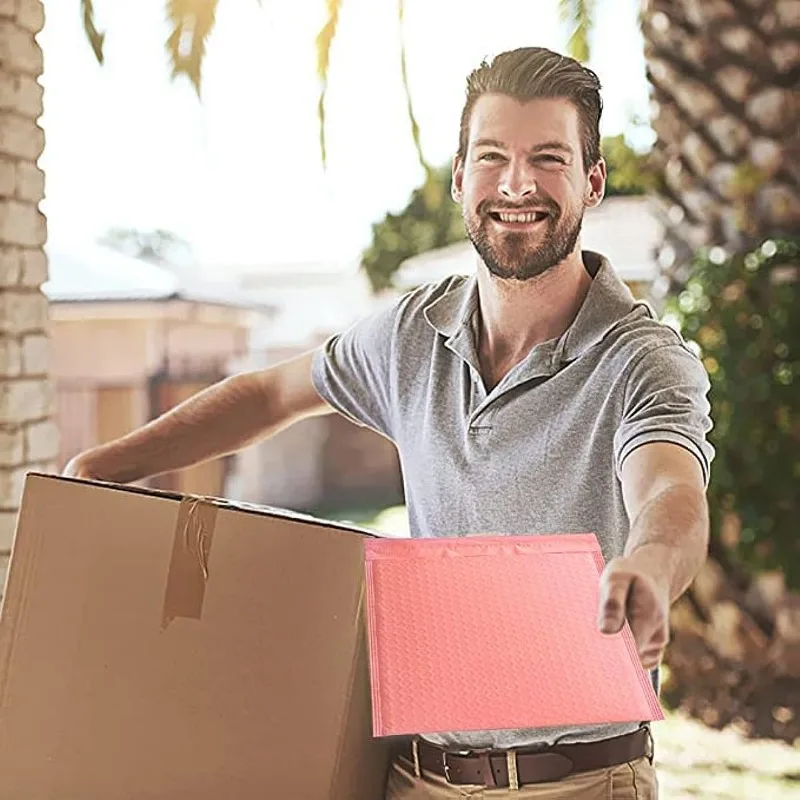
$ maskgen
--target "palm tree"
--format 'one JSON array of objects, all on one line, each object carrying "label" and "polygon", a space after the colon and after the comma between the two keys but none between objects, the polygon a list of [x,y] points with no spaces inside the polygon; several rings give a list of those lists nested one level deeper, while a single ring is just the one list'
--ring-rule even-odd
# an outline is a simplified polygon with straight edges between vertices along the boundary
[{"label": "palm tree", "polygon": [[[796,89],[800,81],[800,18],[796,3],[775,3],[758,0],[643,0],[640,19],[653,107],[652,125],[657,137],[653,157],[659,179],[654,200],[660,208],[666,234],[659,254],[661,294],[681,289],[690,275],[693,255],[701,248],[717,247],[718,258],[745,251],[769,238],[795,234],[800,230],[800,126]],[[800,735],[800,619],[800,597],[785,591],[780,573],[754,574],[735,565],[719,535],[712,537],[709,561],[685,597],[675,606],[672,617],[673,636],[666,660],[671,672],[665,695],[711,725],[719,727],[739,719],[747,732],[792,740]],[[560,0],[561,17],[571,26],[570,53],[581,61],[588,60],[596,5],[594,0]],[[778,664],[769,654],[781,653]]]}]

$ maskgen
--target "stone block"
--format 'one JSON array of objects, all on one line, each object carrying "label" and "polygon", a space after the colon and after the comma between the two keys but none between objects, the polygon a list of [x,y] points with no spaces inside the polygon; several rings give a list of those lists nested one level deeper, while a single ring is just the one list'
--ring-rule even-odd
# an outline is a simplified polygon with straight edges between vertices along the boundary
[{"label": "stone block", "polygon": [[39,32],[43,27],[45,19],[43,0],[17,0],[18,6],[16,19],[19,25],[28,31],[34,34]]},{"label": "stone block", "polygon": [[0,333],[16,336],[31,332],[39,332],[47,329],[48,313],[47,298],[40,292],[7,290],[0,295]]},{"label": "stone block", "polygon": [[[17,518],[18,514],[16,510],[0,511],[0,554],[7,556],[10,552],[13,542],[16,529]],[[3,583],[6,577],[3,576]],[[7,570],[7,560],[6,565]]]},{"label": "stone block", "polygon": [[17,286],[23,271],[18,248],[0,245],[0,289]]},{"label": "stone block", "polygon": [[16,190],[16,162],[12,159],[0,157],[0,197],[8,198],[13,197]]},{"label": "stone block", "polygon": [[18,79],[16,90],[16,96],[15,109],[22,116],[32,120],[38,119],[43,113],[43,102],[44,90],[42,86],[33,76],[21,75]]},{"label": "stone block", "polygon": [[15,189],[16,197],[25,202],[36,204],[42,201],[44,194],[44,173],[34,162],[22,161],[17,164],[16,171],[16,182]]},{"label": "stone block", "polygon": [[26,74],[35,77],[41,75],[43,67],[42,51],[35,39],[34,33],[24,27],[9,20],[0,19],[0,60],[10,72]]},{"label": "stone block", "polygon": [[30,424],[25,430],[25,459],[27,463],[38,462],[51,462],[58,456],[60,443],[58,428],[52,420],[45,420],[40,422]]},{"label": "stone block", "polygon": [[0,382],[5,378],[20,376],[22,367],[22,349],[20,344],[17,340],[7,337],[0,337]]},{"label": "stone block", "polygon": [[29,203],[24,203],[14,200],[0,201],[0,244],[7,244],[30,248],[42,247],[46,241],[46,219],[35,204]]},{"label": "stone block", "polygon": [[53,409],[53,391],[49,380],[42,378],[29,379],[24,378],[0,381],[0,425],[12,425],[39,420],[49,416]]},{"label": "stone block", "polygon": [[33,334],[25,337],[22,343],[22,366],[24,375],[30,377],[47,375],[50,367],[50,355],[51,351],[49,338],[45,335],[41,334]]},{"label": "stone block", "polygon": [[10,429],[0,429],[0,467],[13,467],[21,465],[24,461],[24,454],[25,436],[23,430],[18,427]]},{"label": "stone block", "polygon": [[[19,507],[28,468],[19,466],[10,468],[0,468],[0,510],[4,510],[15,509]],[[2,543],[0,543],[0,548],[2,548]]]},{"label": "stone block", "polygon": [[25,160],[35,162],[41,156],[44,145],[44,133],[41,127],[34,121],[15,114],[2,114],[0,118],[0,154],[6,155]]}]

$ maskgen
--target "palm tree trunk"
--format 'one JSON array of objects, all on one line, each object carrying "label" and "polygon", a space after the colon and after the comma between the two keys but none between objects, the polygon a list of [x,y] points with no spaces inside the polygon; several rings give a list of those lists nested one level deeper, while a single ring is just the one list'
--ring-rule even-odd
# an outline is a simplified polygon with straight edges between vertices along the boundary
[{"label": "palm tree trunk", "polygon": [[37,83],[42,73],[42,53],[34,37],[44,24],[43,0],[0,0],[0,47],[3,55],[0,70],[0,586],[2,590],[25,473],[32,469],[50,469],[58,447],[57,431],[52,421],[52,393],[49,375],[49,345],[47,333],[47,302],[40,289],[47,276],[47,263],[43,247],[46,239],[46,221],[38,207],[44,195],[44,176],[36,164],[44,145],[44,133],[36,122],[42,113],[42,87]]},{"label": "palm tree trunk", "polygon": [[796,233],[800,228],[800,108],[797,92],[800,78],[800,5],[792,0],[644,0],[642,20],[648,76],[652,89],[656,160],[664,179],[660,187],[667,237],[660,259],[667,274],[680,284],[688,277],[688,260],[702,246],[719,245],[733,252],[770,236]]},{"label": "palm tree trunk", "polygon": [[[659,194],[667,236],[658,258],[665,272],[659,286],[662,293],[679,288],[689,276],[691,255],[702,246],[719,246],[729,255],[770,237],[800,232],[800,102],[796,91],[800,81],[800,3],[788,0],[644,0],[642,26],[653,103],[657,166],[663,177]],[[721,539],[715,538],[708,562],[685,597],[672,610],[673,637],[666,657],[670,673],[663,696],[716,728],[733,723],[749,734],[794,740],[800,736],[800,595],[787,591],[780,574],[742,575],[735,572]]]}]

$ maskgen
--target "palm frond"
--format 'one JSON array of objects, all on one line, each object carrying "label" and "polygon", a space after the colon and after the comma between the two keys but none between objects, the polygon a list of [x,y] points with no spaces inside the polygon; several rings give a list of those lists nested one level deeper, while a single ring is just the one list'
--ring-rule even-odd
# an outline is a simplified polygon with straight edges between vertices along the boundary
[{"label": "palm frond", "polygon": [[203,63],[206,52],[207,41],[215,23],[218,0],[167,0],[166,6],[168,21],[172,30],[165,44],[172,66],[172,77],[175,78],[182,74],[188,77],[199,97],[201,89]]},{"label": "palm frond", "polygon": [[320,147],[323,168],[327,163],[325,102],[328,85],[328,78],[330,63],[330,55],[332,43],[336,34],[342,0],[327,0],[327,18],[316,39],[317,61],[317,73],[321,83],[318,107]]},{"label": "palm frond", "polygon": [[95,21],[93,0],[81,0],[80,7],[83,23],[84,30],[98,63],[102,65],[104,61],[103,47],[106,33],[98,31]]},{"label": "palm frond", "polygon": [[401,75],[406,99],[407,111],[410,123],[412,136],[419,161],[426,174],[426,181],[431,177],[432,169],[425,159],[421,144],[420,129],[414,112],[408,79],[404,27],[405,0],[398,0],[398,17],[400,33],[400,45]]},{"label": "palm frond", "polygon": [[584,63],[590,59],[590,37],[594,27],[594,18],[595,0],[559,0],[559,11],[561,19],[568,27],[570,33],[567,48],[569,55],[578,61]]}]

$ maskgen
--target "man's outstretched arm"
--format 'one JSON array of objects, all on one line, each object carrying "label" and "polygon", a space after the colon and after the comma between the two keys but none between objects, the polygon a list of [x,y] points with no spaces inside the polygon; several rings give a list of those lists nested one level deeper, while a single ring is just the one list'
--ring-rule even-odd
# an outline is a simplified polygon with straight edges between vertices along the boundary
[{"label": "man's outstretched arm", "polygon": [[694,454],[678,445],[664,442],[650,442],[634,450],[626,459],[622,467],[622,484],[623,496],[631,527],[624,555],[609,562],[602,576],[599,616],[600,629],[605,633],[617,633],[627,618],[631,627],[643,666],[648,669],[658,666],[669,638],[669,610],[671,605],[689,586],[706,559],[709,534],[708,510],[701,466]]}]

